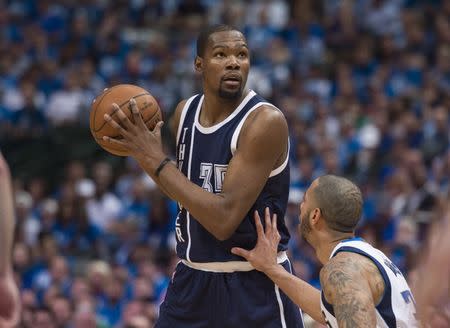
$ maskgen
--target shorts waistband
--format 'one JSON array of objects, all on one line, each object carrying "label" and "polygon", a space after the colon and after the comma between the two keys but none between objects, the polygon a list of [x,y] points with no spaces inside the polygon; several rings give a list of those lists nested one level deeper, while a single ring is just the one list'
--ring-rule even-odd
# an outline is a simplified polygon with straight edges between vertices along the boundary
[{"label": "shorts waistband", "polygon": [[[219,273],[223,272],[227,273],[243,271],[251,271],[255,269],[249,262],[245,261],[238,261],[216,262],[192,262],[182,259],[181,262],[185,265],[193,269],[210,272],[215,272]],[[279,264],[284,262],[288,259],[286,251],[282,251],[277,254],[277,263]]]}]

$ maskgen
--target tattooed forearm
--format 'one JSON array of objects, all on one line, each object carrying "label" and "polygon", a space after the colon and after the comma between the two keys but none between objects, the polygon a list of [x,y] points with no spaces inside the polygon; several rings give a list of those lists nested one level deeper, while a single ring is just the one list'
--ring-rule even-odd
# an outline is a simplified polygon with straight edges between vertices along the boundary
[{"label": "tattooed forearm", "polygon": [[370,287],[362,272],[362,266],[358,258],[350,256],[341,256],[335,258],[326,265],[321,273],[321,282],[326,299],[332,304],[339,327],[376,327],[376,322],[375,308]]}]

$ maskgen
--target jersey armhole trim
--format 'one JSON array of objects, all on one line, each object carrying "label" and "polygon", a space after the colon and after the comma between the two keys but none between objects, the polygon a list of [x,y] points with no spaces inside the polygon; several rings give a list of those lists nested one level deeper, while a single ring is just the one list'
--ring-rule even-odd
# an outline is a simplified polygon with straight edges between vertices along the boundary
[{"label": "jersey armhole trim", "polygon": [[345,246],[340,248],[335,252],[333,256],[334,256],[341,252],[349,252],[358,254],[365,257],[371,261],[377,268],[383,279],[385,286],[382,297],[381,298],[379,303],[374,305],[377,307],[383,302],[387,290],[390,289],[390,281],[388,276],[384,268],[379,262],[379,261],[369,254],[358,248],[356,248],[349,246]]},{"label": "jersey armhole trim", "polygon": [[[251,108],[248,111],[239,123],[234,132],[231,140],[230,149],[233,156],[236,152],[238,139],[242,128],[248,116],[255,110],[263,105],[267,105],[273,107],[277,110],[281,112],[277,107],[270,103],[266,102],[259,102]],[[287,165],[289,160],[290,144],[289,137],[288,140],[288,145],[286,155],[286,157],[284,161],[281,165],[270,172],[269,178],[273,177],[281,173],[285,169]]]},{"label": "jersey armhole trim", "polygon": [[185,104],[182,110],[179,123],[177,128],[176,145],[177,146],[178,146],[182,128],[183,124],[187,114],[189,108],[192,102],[198,95],[193,95],[195,96],[190,97]]}]

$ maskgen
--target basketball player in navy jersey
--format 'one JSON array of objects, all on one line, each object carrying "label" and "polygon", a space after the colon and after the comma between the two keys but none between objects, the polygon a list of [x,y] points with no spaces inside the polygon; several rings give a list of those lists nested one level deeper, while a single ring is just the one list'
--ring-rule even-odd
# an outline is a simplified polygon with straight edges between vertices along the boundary
[{"label": "basketball player in navy jersey", "polygon": [[233,247],[232,252],[245,258],[257,269],[263,272],[271,279],[298,305],[315,320],[332,328],[343,327],[377,327],[382,328],[407,327],[411,328],[418,327],[415,317],[415,302],[408,284],[399,269],[380,251],[353,234],[362,212],[362,196],[359,188],[347,179],[327,174],[315,180],[306,192],[300,207],[300,221],[299,232],[314,249],[319,260],[324,266],[320,272],[321,292],[307,283],[282,269],[276,262],[277,245],[280,239],[277,229],[276,214],[271,219],[269,210],[265,210],[265,232],[257,212],[255,215],[255,222],[258,233],[258,241],[256,247],[250,251]]},{"label": "basketball player in navy jersey", "polygon": [[14,217],[14,212],[11,177],[9,168],[0,151],[0,327],[15,327],[19,320],[20,308],[19,292],[14,280],[11,257],[14,233],[14,228],[15,224]]},{"label": "basketball player in navy jersey", "polygon": [[133,115],[133,122],[126,117],[117,105],[113,105],[117,113],[114,119],[106,114],[105,119],[122,135],[119,139],[104,138],[110,142],[124,146],[165,193],[179,203],[180,210],[176,223],[177,254],[181,258],[160,309],[160,314],[156,327],[303,327],[300,309],[265,275],[257,271],[244,259],[231,253],[231,247],[252,248],[257,238],[253,217],[254,210],[262,211],[266,206],[279,216],[278,226],[281,239],[277,251],[277,261],[288,273],[292,270],[285,251],[290,236],[283,220],[289,193],[288,130],[285,118],[279,110],[254,92],[245,87],[250,67],[250,52],[245,38],[241,32],[229,26],[219,25],[202,31],[197,41],[197,55],[193,66],[202,77],[203,93],[183,101],[177,106],[172,123],[176,131],[177,151],[176,165],[168,159],[161,146],[161,123],[152,131],[148,131],[133,100],[129,101]]}]

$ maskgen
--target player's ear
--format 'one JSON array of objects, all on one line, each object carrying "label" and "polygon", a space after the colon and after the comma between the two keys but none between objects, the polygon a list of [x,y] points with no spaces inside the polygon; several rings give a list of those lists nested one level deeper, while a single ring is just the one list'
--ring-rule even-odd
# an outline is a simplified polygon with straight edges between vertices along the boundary
[{"label": "player's ear", "polygon": [[194,65],[195,71],[200,73],[201,71],[202,73],[202,67],[203,59],[201,57],[197,56],[196,57],[194,61]]},{"label": "player's ear", "polygon": [[310,221],[312,225],[316,225],[319,221],[322,215],[321,210],[320,208],[315,208],[312,212],[311,217],[311,221]]}]

